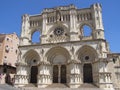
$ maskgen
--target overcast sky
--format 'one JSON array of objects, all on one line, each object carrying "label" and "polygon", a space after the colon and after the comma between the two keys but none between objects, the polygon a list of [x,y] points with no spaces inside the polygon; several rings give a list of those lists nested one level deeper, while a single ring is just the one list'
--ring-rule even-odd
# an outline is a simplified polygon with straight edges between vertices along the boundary
[{"label": "overcast sky", "polygon": [[0,33],[11,33],[16,32],[20,37],[21,25],[21,16],[26,13],[32,15],[36,14],[40,14],[41,11],[45,8],[50,8],[62,5],[62,6],[65,5],[73,4],[77,6],[79,8],[85,8],[90,7],[91,4],[96,3],[100,3],[102,4],[103,12],[102,10],[103,16],[103,20],[105,32],[105,36],[110,45],[110,48],[112,52],[120,52],[120,27],[119,29],[120,23],[120,0],[87,0],[0,0]]}]

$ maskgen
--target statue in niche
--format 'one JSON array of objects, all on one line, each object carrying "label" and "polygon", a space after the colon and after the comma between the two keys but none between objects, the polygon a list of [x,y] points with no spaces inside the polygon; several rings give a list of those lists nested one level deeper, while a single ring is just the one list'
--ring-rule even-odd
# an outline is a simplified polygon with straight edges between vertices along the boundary
[{"label": "statue in niche", "polygon": [[44,49],[40,49],[42,50],[40,52],[42,56],[44,53]]},{"label": "statue in niche", "polygon": [[72,45],[70,52],[71,50],[71,55],[72,53],[71,58],[74,59],[75,59],[74,55],[75,57],[74,52],[75,51],[73,46]]},{"label": "statue in niche", "polygon": [[44,59],[44,55],[43,57],[44,53],[44,49],[42,49],[40,50],[41,58]]},{"label": "statue in niche", "polygon": [[56,21],[58,21],[56,22],[61,21],[61,15],[60,11],[57,10],[56,13]]}]

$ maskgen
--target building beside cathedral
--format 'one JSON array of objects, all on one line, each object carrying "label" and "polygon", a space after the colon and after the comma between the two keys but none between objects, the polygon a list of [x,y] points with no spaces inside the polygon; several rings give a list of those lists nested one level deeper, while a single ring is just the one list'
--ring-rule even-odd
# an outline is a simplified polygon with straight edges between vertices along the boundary
[{"label": "building beside cathedral", "polygon": [[[102,10],[101,5],[97,3],[92,5],[88,8],[84,8],[80,9],[73,5],[54,7],[56,8],[48,8],[43,10],[41,14],[35,15],[29,15],[27,14],[23,15],[22,20],[22,28],[21,33],[19,51],[20,49],[19,59],[17,63],[17,73],[15,76],[15,86],[17,87],[21,87],[26,85],[30,83],[32,83],[36,84],[38,88],[44,88],[54,83],[61,83],[66,84],[71,88],[77,88],[81,86],[82,84],[87,83],[91,83],[95,85],[100,88],[105,89],[114,90],[114,88],[120,88],[120,54],[118,53],[114,53],[110,52],[109,45],[106,40],[104,36],[104,29],[102,19]],[[36,31],[40,32],[39,39],[39,43],[35,43],[32,41],[32,37]]]},{"label": "building beside cathedral", "polygon": [[[15,64],[17,60],[19,52],[18,47],[19,43],[19,39],[16,33],[13,33],[9,34],[0,34],[0,84],[8,83],[12,82],[10,80],[11,77],[11,80],[14,76],[16,72],[16,66]],[[8,78],[8,77],[10,74],[10,78]]]}]

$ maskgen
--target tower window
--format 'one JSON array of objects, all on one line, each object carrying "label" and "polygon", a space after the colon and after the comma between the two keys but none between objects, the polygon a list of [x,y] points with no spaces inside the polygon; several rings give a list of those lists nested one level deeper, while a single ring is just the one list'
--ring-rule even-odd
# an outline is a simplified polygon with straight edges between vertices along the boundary
[{"label": "tower window", "polygon": [[92,34],[92,30],[88,25],[84,25],[81,30],[80,32],[82,35],[88,37],[86,36],[91,36]]},{"label": "tower window", "polygon": [[34,63],[36,63],[36,60],[33,60]]},{"label": "tower window", "polygon": [[39,43],[40,41],[40,39],[41,35],[40,30],[35,30],[37,31],[33,32],[31,39],[32,39],[32,43]]}]

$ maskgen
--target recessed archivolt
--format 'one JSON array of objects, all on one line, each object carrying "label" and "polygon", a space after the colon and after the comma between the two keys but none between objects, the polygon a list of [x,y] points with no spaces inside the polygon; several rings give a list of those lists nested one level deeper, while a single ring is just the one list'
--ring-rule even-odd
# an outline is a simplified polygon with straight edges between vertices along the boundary
[{"label": "recessed archivolt", "polygon": [[94,31],[94,26],[91,24],[87,22],[79,24],[78,29],[82,29],[82,27],[86,25],[90,27],[92,31],[93,29]]},{"label": "recessed archivolt", "polygon": [[[57,46],[59,47],[54,47],[48,50],[48,52],[44,55],[47,57],[47,61],[51,62],[49,63],[54,63],[52,62],[56,59],[54,58],[59,58],[60,57],[64,59],[64,62],[68,63],[67,62],[69,59],[70,61],[70,55],[67,49],[62,47]],[[65,62],[65,60],[66,60],[66,61]]]},{"label": "recessed archivolt", "polygon": [[40,62],[40,57],[38,53],[36,53],[38,52],[34,50],[30,50],[28,51],[24,54],[23,59],[26,64],[31,64],[29,63],[33,60],[37,60],[35,61]]},{"label": "recessed archivolt", "polygon": [[41,29],[34,29],[32,30],[31,31],[31,36],[36,32],[38,31],[41,32]]},{"label": "recessed archivolt", "polygon": [[[32,29],[29,31],[30,41],[32,41],[33,34],[36,32],[39,32],[41,34],[42,31],[41,30],[43,29],[39,28],[35,28],[33,29]],[[40,35],[37,37],[40,38]]]},{"label": "recessed archivolt", "polygon": [[84,59],[88,60],[86,59],[92,60],[96,60],[94,59],[98,57],[98,55],[96,51],[93,47],[86,45],[84,46],[82,46],[76,53],[78,60],[86,60]]},{"label": "recessed archivolt", "polygon": [[83,23],[78,26],[79,34],[81,36],[92,36],[92,35],[94,28],[91,24],[87,23]]}]

